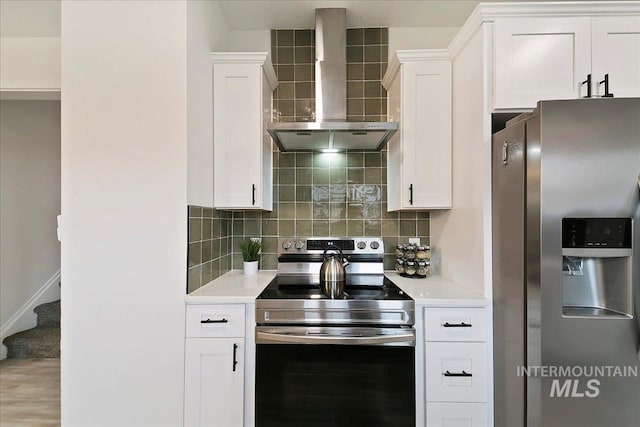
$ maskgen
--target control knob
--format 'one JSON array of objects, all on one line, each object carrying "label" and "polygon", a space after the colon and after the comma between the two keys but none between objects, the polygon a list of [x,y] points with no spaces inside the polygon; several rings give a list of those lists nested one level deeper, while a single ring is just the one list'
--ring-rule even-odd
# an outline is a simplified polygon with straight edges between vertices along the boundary
[{"label": "control knob", "polygon": [[292,244],[290,241],[284,241],[282,244],[283,249],[285,250],[289,250],[291,248]]},{"label": "control knob", "polygon": [[363,241],[359,241],[357,244],[357,248],[362,250],[366,248],[366,243]]},{"label": "control knob", "polygon": [[380,246],[378,241],[372,241],[370,244],[371,249],[375,250],[379,248],[379,246]]},{"label": "control knob", "polygon": [[295,247],[296,249],[300,250],[304,249],[305,245],[305,242],[301,240],[300,240],[296,242]]}]

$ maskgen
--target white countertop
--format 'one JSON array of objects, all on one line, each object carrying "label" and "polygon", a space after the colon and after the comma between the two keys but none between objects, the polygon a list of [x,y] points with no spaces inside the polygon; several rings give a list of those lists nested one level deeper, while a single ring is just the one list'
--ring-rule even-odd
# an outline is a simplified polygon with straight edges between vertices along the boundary
[{"label": "white countertop", "polygon": [[[185,297],[186,303],[193,304],[226,303],[254,303],[256,298],[275,276],[278,272],[274,270],[259,270],[257,275],[249,276],[243,274],[242,270],[232,270],[203,286]],[[465,306],[485,306],[487,302],[484,297],[455,283],[438,276],[416,279],[402,277],[393,271],[386,271],[385,275],[416,301],[416,305]]]},{"label": "white countertop", "polygon": [[232,270],[185,296],[185,301],[190,304],[225,303],[254,303],[256,298],[275,276],[278,272],[275,270],[259,270],[257,275],[244,275],[242,270]]},{"label": "white countertop", "polygon": [[439,276],[432,276],[425,278],[411,278],[403,277],[394,271],[386,271],[385,275],[410,296],[412,297],[417,305],[458,306],[486,306],[487,302],[486,298],[456,283]]}]

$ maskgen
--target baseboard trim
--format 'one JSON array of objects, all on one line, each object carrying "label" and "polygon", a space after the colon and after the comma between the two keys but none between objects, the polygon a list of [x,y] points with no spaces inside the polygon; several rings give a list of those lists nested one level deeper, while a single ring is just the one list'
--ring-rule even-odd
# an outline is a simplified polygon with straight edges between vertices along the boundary
[{"label": "baseboard trim", "polygon": [[[61,270],[56,271],[32,297],[15,313],[10,317],[0,329],[0,342],[13,333],[19,332],[12,327],[25,315],[30,315],[35,307],[46,301],[41,301],[41,299],[51,287],[56,285],[59,283],[61,275]],[[2,345],[2,354],[0,358],[4,358],[6,353],[6,349],[4,345]]]}]

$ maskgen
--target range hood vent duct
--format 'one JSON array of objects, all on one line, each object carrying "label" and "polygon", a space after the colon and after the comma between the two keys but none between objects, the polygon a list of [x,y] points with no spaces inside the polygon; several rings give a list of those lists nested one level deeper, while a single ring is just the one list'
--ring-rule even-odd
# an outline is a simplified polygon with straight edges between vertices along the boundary
[{"label": "range hood vent duct", "polygon": [[316,53],[315,70],[316,122],[278,122],[268,124],[267,129],[281,151],[364,150],[380,150],[398,129],[398,122],[346,122],[346,8],[328,8],[315,10],[316,23]]}]

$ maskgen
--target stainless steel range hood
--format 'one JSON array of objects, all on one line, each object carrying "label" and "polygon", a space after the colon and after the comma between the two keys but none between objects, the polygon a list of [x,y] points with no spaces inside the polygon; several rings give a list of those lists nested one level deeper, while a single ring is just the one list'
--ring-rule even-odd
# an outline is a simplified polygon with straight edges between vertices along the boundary
[{"label": "stainless steel range hood", "polygon": [[277,122],[268,124],[267,130],[282,151],[305,150],[380,150],[398,129],[398,122],[346,122],[346,8],[329,8],[327,9],[316,9],[316,60],[315,64],[316,74],[315,90],[316,102],[316,122]]}]

